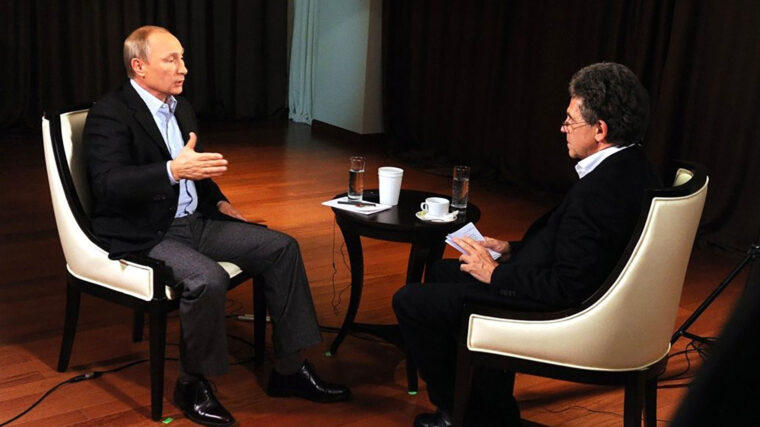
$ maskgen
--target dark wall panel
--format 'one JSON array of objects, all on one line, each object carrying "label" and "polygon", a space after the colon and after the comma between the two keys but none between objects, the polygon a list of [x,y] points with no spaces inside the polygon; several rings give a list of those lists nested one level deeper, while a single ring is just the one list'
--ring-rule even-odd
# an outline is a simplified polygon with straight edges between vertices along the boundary
[{"label": "dark wall panel", "polygon": [[148,24],[166,27],[178,37],[185,48],[189,71],[185,93],[201,116],[223,119],[245,119],[266,117],[284,110],[287,102],[286,37],[287,2],[277,0],[240,1],[232,0],[203,1],[199,0],[176,1],[96,0],[65,1],[51,0],[0,0],[0,128],[19,126],[37,127],[43,110],[54,110],[68,105],[96,100],[106,92],[120,85],[126,78],[121,52],[124,38],[137,27]]},{"label": "dark wall panel", "polygon": [[577,179],[566,153],[564,137],[559,130],[568,101],[567,84],[574,71],[597,61],[621,62],[631,68],[651,94],[651,117],[645,147],[653,163],[662,171],[672,159],[686,159],[704,164],[712,177],[701,230],[701,241],[742,253],[760,232],[760,166],[760,30],[760,8],[755,1],[640,0],[636,1],[580,0],[559,1],[541,0],[457,0],[423,1],[384,0],[384,115],[389,138],[396,147],[432,152],[431,158],[447,157],[451,163],[468,162],[481,171],[496,171],[506,180],[544,190],[563,192]]}]

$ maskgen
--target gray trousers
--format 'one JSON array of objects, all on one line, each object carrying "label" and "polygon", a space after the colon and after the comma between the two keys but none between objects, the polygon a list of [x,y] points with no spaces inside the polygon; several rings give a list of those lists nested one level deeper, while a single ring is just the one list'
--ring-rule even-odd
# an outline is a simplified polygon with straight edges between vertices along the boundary
[{"label": "gray trousers", "polygon": [[273,341],[275,358],[291,355],[321,341],[313,303],[298,243],[291,237],[283,233],[248,223],[209,219],[196,212],[189,216],[175,219],[163,240],[149,251],[148,256],[165,261],[175,280],[183,286],[179,308],[181,325],[180,359],[184,372],[208,376],[225,374],[229,368],[225,308],[229,277],[216,261],[232,262],[251,275],[263,277],[264,283],[255,282],[255,286],[263,286],[273,327]]}]

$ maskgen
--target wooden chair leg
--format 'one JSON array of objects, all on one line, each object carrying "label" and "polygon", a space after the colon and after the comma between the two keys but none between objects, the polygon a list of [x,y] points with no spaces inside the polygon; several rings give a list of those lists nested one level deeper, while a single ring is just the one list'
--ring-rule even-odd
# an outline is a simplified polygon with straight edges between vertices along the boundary
[{"label": "wooden chair leg", "polygon": [[149,344],[150,350],[151,402],[151,416],[154,421],[160,421],[162,413],[164,376],[167,313],[165,304],[158,303],[153,305],[150,310],[149,328],[150,340]]},{"label": "wooden chair leg", "polygon": [[644,375],[638,372],[636,373],[630,373],[626,380],[624,402],[624,427],[641,427],[641,419],[644,389]]},{"label": "wooden chair leg", "polygon": [[262,278],[256,278],[253,282],[253,290],[254,340],[254,359],[256,364],[260,364],[264,362],[266,357],[265,351],[266,329],[266,308],[265,285]]},{"label": "wooden chair leg", "polygon": [[512,395],[514,396],[514,388],[516,377],[516,376],[515,372],[509,372],[510,376],[509,381],[507,385],[506,386]]},{"label": "wooden chair leg", "polygon": [[645,427],[656,427],[657,423],[656,410],[657,412],[657,376],[647,379],[647,380],[644,386],[644,421]]},{"label": "wooden chair leg", "polygon": [[455,390],[453,414],[453,426],[460,427],[464,425],[465,410],[469,399],[473,373],[472,358],[471,354],[465,345],[460,344],[457,359],[457,368],[455,380]]},{"label": "wooden chair leg", "polygon": [[133,319],[133,331],[132,336],[133,342],[141,342],[143,338],[144,322],[144,311],[140,309],[135,309]]},{"label": "wooden chair leg", "polygon": [[64,372],[68,368],[78,321],[78,317],[81,297],[81,292],[79,288],[71,283],[69,278],[67,284],[65,317],[62,341],[57,368],[59,372]]},{"label": "wooden chair leg", "polygon": [[413,395],[417,394],[418,390],[418,375],[416,366],[409,352],[407,350],[406,355],[406,362],[407,384],[407,390],[408,394]]}]

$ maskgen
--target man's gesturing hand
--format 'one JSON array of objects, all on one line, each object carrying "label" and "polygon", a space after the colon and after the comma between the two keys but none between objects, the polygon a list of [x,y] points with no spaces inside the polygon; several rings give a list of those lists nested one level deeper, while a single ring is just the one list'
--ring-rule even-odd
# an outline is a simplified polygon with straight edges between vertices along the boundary
[{"label": "man's gesturing hand", "polygon": [[170,162],[171,173],[175,180],[185,179],[198,180],[220,176],[227,170],[227,162],[220,153],[199,153],[195,151],[197,137],[194,132],[190,132],[190,137],[187,143],[183,148],[175,159]]}]

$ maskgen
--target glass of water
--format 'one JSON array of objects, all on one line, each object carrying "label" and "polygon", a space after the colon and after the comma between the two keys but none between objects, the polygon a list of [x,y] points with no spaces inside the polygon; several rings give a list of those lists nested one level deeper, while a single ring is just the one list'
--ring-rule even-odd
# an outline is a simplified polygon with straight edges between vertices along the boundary
[{"label": "glass of water", "polygon": [[465,165],[458,165],[453,167],[452,191],[451,208],[458,210],[465,210],[467,207],[469,195],[470,167]]},{"label": "glass of water", "polygon": [[365,164],[365,156],[352,156],[350,159],[349,186],[347,195],[349,200],[361,200],[363,195]]}]

